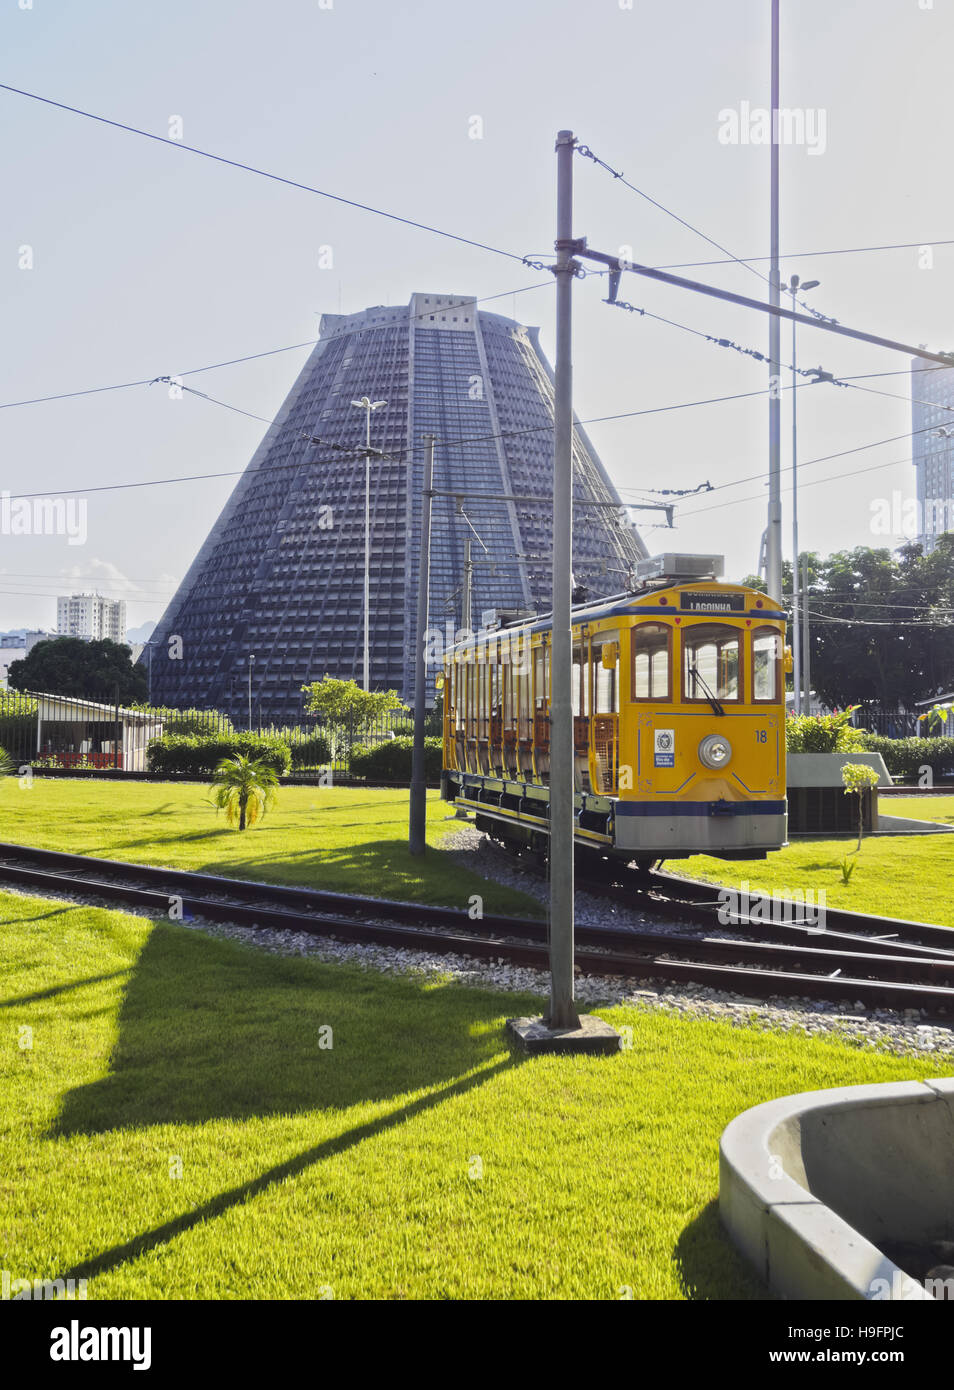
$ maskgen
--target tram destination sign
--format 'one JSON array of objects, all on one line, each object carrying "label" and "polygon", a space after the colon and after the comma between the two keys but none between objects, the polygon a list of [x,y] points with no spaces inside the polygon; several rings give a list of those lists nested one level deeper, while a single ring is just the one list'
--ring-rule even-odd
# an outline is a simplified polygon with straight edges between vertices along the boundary
[{"label": "tram destination sign", "polygon": [[728,612],[745,611],[745,594],[715,593],[693,591],[683,591],[680,595],[680,606],[685,611]]}]

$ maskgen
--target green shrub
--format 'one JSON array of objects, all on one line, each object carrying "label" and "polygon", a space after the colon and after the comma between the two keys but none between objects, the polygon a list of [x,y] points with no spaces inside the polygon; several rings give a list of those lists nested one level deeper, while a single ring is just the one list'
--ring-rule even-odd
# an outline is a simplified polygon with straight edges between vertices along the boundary
[{"label": "green shrub", "polygon": [[954,773],[954,738],[925,738],[909,737],[901,739],[893,739],[865,731],[863,747],[869,752],[880,753],[890,774],[894,777],[915,780],[922,766],[931,766],[934,778]]},{"label": "green shrub", "polygon": [[216,710],[189,709],[180,711],[172,710],[163,716],[163,732],[167,735],[186,735],[205,736],[230,735],[235,732],[228,716]]},{"label": "green shrub", "polygon": [[[356,746],[350,751],[349,768],[351,775],[368,780],[409,785],[411,776],[411,765],[413,741],[411,737],[399,737],[371,747]],[[425,780],[430,787],[439,785],[443,759],[443,745],[440,739],[428,736],[425,740]]]},{"label": "green shrub", "polygon": [[15,755],[21,757],[31,757],[36,746],[37,712],[37,702],[30,697],[14,692],[0,691],[0,742],[6,750],[14,750]]},{"label": "green shrub", "polygon": [[187,774],[211,778],[222,759],[241,755],[262,760],[279,775],[287,774],[291,766],[291,751],[284,740],[275,736],[245,732],[214,735],[172,734],[153,739],[148,743],[147,754],[148,771],[160,774]]},{"label": "green shrub", "polygon": [[836,714],[820,716],[806,715],[790,715],[786,720],[786,740],[788,753],[839,753],[865,749],[865,731],[850,726],[851,709]]},{"label": "green shrub", "polygon": [[291,761],[292,768],[310,768],[324,766],[330,764],[332,756],[329,738],[321,734],[313,733],[299,740],[290,741]]}]

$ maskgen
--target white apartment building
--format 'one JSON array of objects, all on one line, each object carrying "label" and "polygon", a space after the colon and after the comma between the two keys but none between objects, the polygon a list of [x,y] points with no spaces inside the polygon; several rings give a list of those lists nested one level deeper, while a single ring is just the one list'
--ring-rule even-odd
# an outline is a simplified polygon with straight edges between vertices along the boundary
[{"label": "white apartment building", "polygon": [[49,639],[53,634],[40,630],[22,630],[13,632],[0,632],[0,689],[4,690],[8,689],[9,666],[15,661],[25,658],[37,643]]},{"label": "white apartment building", "polygon": [[97,640],[108,639],[120,643],[126,643],[126,605],[124,600],[114,601],[94,593],[84,593],[57,597],[57,635],[78,637],[85,640]]}]

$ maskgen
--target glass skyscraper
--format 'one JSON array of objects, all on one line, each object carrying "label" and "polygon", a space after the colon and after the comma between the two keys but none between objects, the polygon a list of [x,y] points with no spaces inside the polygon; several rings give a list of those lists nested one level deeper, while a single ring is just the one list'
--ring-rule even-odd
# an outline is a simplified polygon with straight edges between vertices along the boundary
[{"label": "glass skyscraper", "polygon": [[[460,627],[466,541],[472,556],[471,624],[477,628],[485,609],[549,609],[554,376],[539,347],[537,330],[477,308],[474,298],[416,293],[407,307],[374,307],[353,315],[323,315],[318,343],[153,634],[152,700],[170,705],[221,708],[241,719],[246,710],[251,655],[253,722],[297,722],[302,710],[301,685],[328,675],[362,681],[363,658],[365,518],[365,415],[351,403],[365,396],[388,403],[371,415],[371,470],[370,671],[372,688],[413,693],[413,665],[426,433],[437,435],[433,488],[432,512],[428,626],[446,641]],[[619,496],[581,427],[574,436],[574,581],[594,596],[620,591],[646,547],[620,511]]]},{"label": "glass skyscraper", "polygon": [[917,539],[927,552],[933,551],[939,535],[954,528],[954,439],[949,432],[954,424],[954,369],[928,368],[922,359],[913,358],[911,363],[912,427],[912,457],[916,472],[917,502],[917,536],[907,535],[907,539]]}]

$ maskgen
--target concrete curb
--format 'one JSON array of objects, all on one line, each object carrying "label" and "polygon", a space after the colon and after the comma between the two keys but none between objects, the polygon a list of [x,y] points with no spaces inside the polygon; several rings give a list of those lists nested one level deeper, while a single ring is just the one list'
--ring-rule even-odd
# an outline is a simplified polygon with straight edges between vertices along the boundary
[{"label": "concrete curb", "polygon": [[720,1143],[720,1216],[734,1244],[750,1260],[771,1291],[782,1298],[811,1300],[892,1299],[936,1301],[926,1287],[892,1262],[878,1246],[883,1243],[930,1240],[949,1236],[954,1208],[954,1077],[924,1083],[909,1082],[836,1088],[780,1098],[745,1111],[726,1127]]}]

